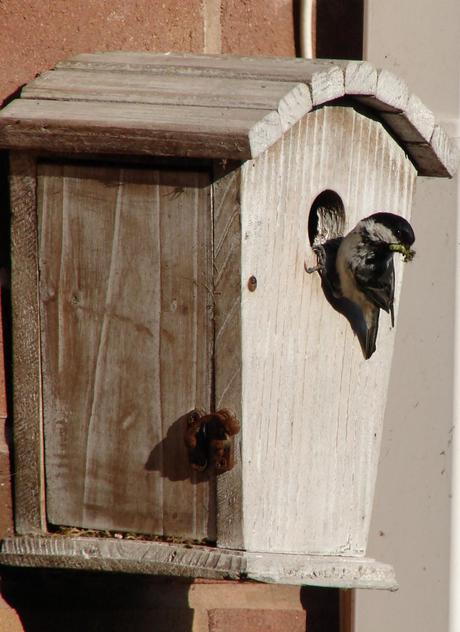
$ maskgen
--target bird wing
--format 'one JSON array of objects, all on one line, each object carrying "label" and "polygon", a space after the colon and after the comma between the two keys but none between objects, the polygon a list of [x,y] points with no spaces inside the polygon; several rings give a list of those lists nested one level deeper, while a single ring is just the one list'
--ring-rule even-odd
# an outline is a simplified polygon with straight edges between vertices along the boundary
[{"label": "bird wing", "polygon": [[393,310],[395,279],[393,256],[385,257],[375,254],[374,256],[367,258],[363,264],[356,267],[354,271],[357,287],[375,306],[384,310],[390,312],[392,325],[394,327],[394,314]]},{"label": "bird wing", "polygon": [[366,335],[364,340],[361,344],[363,354],[365,359],[369,359],[376,349],[376,340],[378,331],[379,317],[379,308],[375,307],[373,309],[369,310],[369,314],[365,314],[365,319],[367,328]]}]

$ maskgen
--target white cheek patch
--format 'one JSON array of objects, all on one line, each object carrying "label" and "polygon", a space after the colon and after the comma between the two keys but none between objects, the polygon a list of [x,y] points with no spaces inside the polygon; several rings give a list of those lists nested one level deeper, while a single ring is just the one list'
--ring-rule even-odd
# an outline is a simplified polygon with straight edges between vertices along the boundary
[{"label": "white cheek patch", "polygon": [[373,220],[370,220],[367,226],[368,231],[371,238],[388,243],[391,243],[395,241],[395,237],[392,231],[387,227],[379,223],[377,223]]}]

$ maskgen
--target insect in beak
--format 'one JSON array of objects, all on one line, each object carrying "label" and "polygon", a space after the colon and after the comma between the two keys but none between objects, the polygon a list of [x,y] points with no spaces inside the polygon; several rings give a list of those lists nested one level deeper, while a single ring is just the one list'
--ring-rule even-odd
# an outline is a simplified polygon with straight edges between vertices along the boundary
[{"label": "insect in beak", "polygon": [[416,253],[412,248],[402,244],[397,243],[389,245],[389,249],[394,252],[400,252],[403,256],[403,261],[406,262],[411,261],[414,257]]}]

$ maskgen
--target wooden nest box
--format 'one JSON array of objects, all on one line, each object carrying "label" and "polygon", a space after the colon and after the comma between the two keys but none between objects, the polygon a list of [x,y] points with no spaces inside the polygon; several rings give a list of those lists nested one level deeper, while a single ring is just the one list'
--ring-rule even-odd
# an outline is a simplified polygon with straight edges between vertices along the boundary
[{"label": "wooden nest box", "polygon": [[[311,246],[326,220],[346,231],[375,211],[389,211],[409,217],[416,174],[449,177],[456,167],[456,155],[431,114],[396,76],[365,63],[119,52],[79,55],[34,80],[0,114],[0,147],[10,151],[14,381],[15,536],[2,542],[1,564],[79,568],[216,578],[250,577],[257,580],[335,586],[395,587],[393,568],[365,557],[382,427],[395,333],[383,313],[375,354],[366,362],[347,320],[327,303],[318,275],[306,275],[304,267],[312,258]],[[402,267],[397,261],[397,307]]]}]

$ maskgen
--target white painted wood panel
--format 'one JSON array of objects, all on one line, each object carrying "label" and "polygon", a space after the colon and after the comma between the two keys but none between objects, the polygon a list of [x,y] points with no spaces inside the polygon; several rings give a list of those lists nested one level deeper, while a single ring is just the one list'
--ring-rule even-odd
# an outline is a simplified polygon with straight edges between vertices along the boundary
[{"label": "white painted wood panel", "polygon": [[[395,332],[386,313],[381,314],[376,354],[366,361],[347,321],[328,304],[322,292],[319,275],[306,275],[303,263],[309,251],[307,226],[309,211],[316,196],[327,188],[337,192],[345,206],[347,231],[361,218],[377,211],[391,211],[409,218],[415,175],[414,167],[380,124],[346,108],[336,107],[311,112],[260,158],[242,165],[242,394],[243,536],[246,550],[256,551],[357,555],[365,553]],[[398,308],[403,262],[397,259],[396,315]],[[257,291],[247,291],[247,278],[257,276]]]}]

